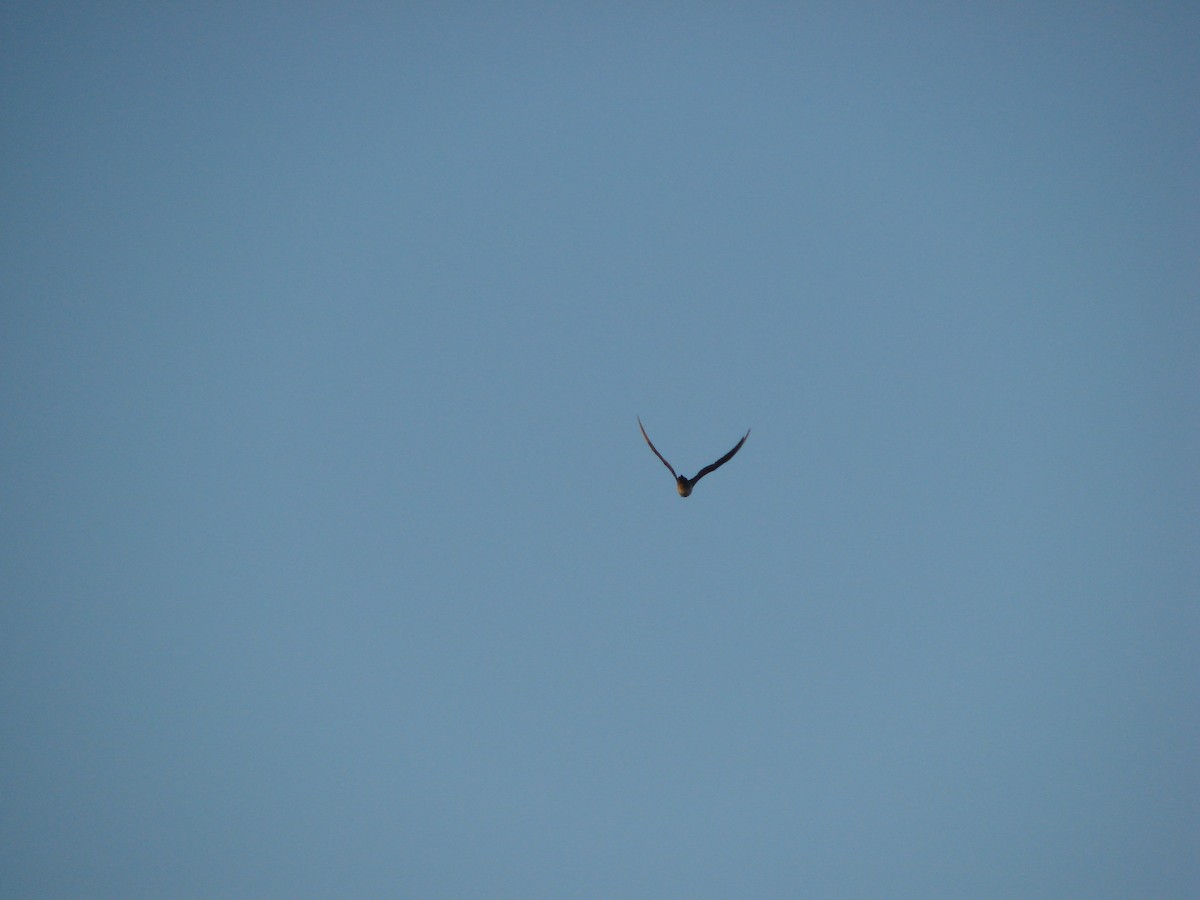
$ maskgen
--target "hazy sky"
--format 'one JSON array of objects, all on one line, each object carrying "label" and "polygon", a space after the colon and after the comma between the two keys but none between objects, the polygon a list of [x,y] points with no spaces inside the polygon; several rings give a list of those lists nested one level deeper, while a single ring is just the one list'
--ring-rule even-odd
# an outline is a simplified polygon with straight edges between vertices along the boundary
[{"label": "hazy sky", "polygon": [[[0,893],[7,897],[1186,897],[1200,888],[1200,9],[1193,3],[842,4],[373,3],[6,4],[1,12],[0,325]],[[668,459],[689,476],[754,428],[740,454],[683,501],[637,431],[637,415]]]}]

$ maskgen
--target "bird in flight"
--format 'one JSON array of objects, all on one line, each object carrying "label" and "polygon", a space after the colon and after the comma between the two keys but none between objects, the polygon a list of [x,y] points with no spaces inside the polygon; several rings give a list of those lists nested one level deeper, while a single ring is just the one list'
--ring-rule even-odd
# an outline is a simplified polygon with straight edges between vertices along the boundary
[{"label": "bird in flight", "polygon": [[646,442],[650,448],[676,479],[678,492],[681,497],[687,497],[691,494],[696,483],[707,474],[715,470],[730,460],[740,449],[750,433],[749,428],[746,433],[730,451],[718,460],[700,470],[694,478],[689,479],[677,474],[671,465],[654,446],[646,433],[639,416],[638,421],[639,427]]}]

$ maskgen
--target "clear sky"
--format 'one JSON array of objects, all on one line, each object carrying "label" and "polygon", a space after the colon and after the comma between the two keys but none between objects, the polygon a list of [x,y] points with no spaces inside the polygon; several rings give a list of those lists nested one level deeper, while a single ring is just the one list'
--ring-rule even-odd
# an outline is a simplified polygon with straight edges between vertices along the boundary
[{"label": "clear sky", "polygon": [[[0,893],[6,897],[1188,897],[1200,887],[1200,27],[1195,3],[46,4],[6,4],[0,14],[0,300]],[[662,453],[689,476],[753,431],[739,455],[683,500],[637,431],[638,414]]]}]

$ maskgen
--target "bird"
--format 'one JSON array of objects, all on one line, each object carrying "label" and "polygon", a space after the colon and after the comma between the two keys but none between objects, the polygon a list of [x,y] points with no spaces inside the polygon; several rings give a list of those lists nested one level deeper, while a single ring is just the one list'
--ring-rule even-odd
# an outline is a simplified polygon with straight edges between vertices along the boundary
[{"label": "bird", "polygon": [[727,462],[739,451],[749,435],[750,428],[746,433],[731,450],[717,461],[703,468],[691,479],[678,475],[670,464],[655,447],[648,436],[642,424],[639,415],[638,420],[639,427],[646,442],[652,451],[667,468],[676,479],[676,486],[680,497],[685,498],[691,494],[697,482],[707,474],[711,473]]}]

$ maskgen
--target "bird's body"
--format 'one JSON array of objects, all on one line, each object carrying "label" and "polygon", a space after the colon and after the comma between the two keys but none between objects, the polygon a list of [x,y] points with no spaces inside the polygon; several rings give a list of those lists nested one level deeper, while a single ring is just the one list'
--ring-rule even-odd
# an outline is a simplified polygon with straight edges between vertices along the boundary
[{"label": "bird's body", "polygon": [[714,463],[701,469],[693,478],[689,479],[676,473],[671,465],[654,446],[647,435],[639,417],[638,421],[639,427],[647,444],[650,448],[676,479],[676,486],[680,497],[685,498],[691,494],[696,484],[701,478],[715,470],[728,461],[738,452],[748,437],[750,429],[727,454]]}]

